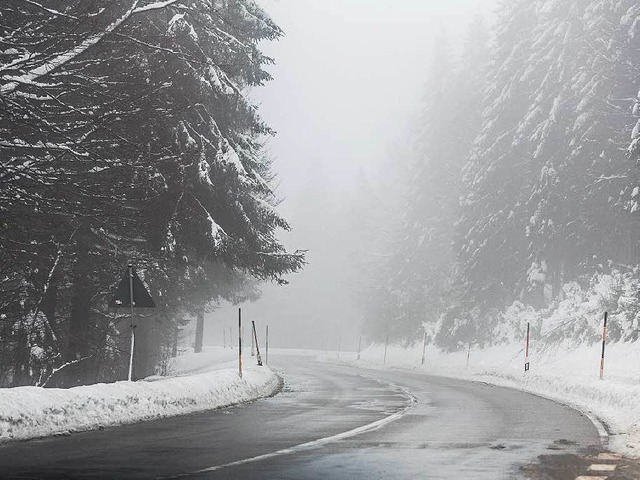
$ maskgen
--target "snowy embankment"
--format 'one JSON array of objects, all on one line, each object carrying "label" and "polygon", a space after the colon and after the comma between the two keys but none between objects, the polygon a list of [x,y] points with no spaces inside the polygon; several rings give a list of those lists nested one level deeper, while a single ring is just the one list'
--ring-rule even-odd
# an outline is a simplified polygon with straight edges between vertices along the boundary
[{"label": "snowy embankment", "polygon": [[0,441],[4,441],[39,437],[100,428],[178,415],[233,405],[272,395],[278,391],[281,382],[279,377],[267,367],[258,367],[251,358],[246,359],[242,378],[238,376],[237,361],[233,359],[236,351],[213,348],[199,354],[189,354],[177,358],[171,369],[172,376],[151,378],[135,382],[122,381],[110,384],[100,384],[64,389],[48,389],[37,387],[23,387],[0,389]]},{"label": "snowy embankment", "polygon": [[329,361],[341,361],[367,368],[406,368],[429,375],[435,375],[466,379],[524,390],[572,406],[589,416],[596,423],[603,422],[609,435],[608,448],[629,457],[640,458],[640,368],[640,342],[608,344],[606,348],[606,361],[603,381],[599,379],[601,345],[596,344],[579,348],[548,348],[543,351],[531,350],[530,355],[530,372],[524,372],[524,345],[514,344],[467,350],[455,353],[443,353],[431,345],[426,348],[425,365],[421,365],[422,345],[410,348],[389,345],[384,362],[384,345],[375,345],[363,351],[358,362],[354,353],[342,353],[339,360],[335,352],[319,357]]}]

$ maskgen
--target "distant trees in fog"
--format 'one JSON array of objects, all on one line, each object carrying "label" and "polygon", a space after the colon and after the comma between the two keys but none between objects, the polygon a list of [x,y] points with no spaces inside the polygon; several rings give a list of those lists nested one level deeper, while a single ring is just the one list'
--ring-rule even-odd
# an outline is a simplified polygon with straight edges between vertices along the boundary
[{"label": "distant trees in fog", "polygon": [[473,23],[463,54],[455,60],[440,41],[412,156],[406,167],[409,193],[388,263],[378,263],[378,273],[373,287],[378,293],[368,317],[367,330],[380,339],[387,333],[406,339],[421,337],[422,322],[433,325],[432,336],[442,345],[452,349],[467,341],[486,342],[500,311],[516,299],[540,307],[562,294],[563,283],[614,269],[633,271],[640,262],[640,226],[639,111],[636,100],[640,83],[640,6],[632,0],[553,1],[549,0],[523,1],[505,2],[500,8],[489,55],[485,54],[488,43],[479,22]]},{"label": "distant trees in fog", "polygon": [[275,229],[290,227],[276,211],[270,164],[261,142],[272,133],[246,95],[247,88],[261,85],[270,78],[264,67],[273,62],[256,47],[260,40],[277,38],[283,33],[252,0],[210,1],[201,0],[173,1],[128,0],[121,2],[66,0],[53,6],[38,1],[6,0],[0,7],[0,385],[41,384],[55,369],[67,364],[50,382],[66,385],[125,378],[129,326],[107,304],[129,261],[135,263],[159,306],[137,322],[140,334],[138,375],[147,374],[164,348],[169,350],[183,314],[201,313],[207,304],[220,298],[236,300],[257,295],[255,279],[282,282],[282,275],[300,269],[305,259],[300,252],[288,253],[275,236]]}]

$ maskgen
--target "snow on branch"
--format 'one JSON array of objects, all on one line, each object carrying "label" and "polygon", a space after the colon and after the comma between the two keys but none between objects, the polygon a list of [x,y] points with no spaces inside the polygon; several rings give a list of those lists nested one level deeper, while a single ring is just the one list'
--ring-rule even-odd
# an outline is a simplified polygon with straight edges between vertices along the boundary
[{"label": "snow on branch", "polygon": [[23,2],[34,6],[54,15],[69,18],[75,20],[79,19],[78,18],[72,15],[67,14],[51,8],[47,7],[46,7],[40,3],[32,0],[20,0]]},{"label": "snow on branch", "polygon": [[7,77],[10,82],[0,86],[0,93],[5,95],[13,93],[20,85],[33,83],[37,79],[52,72],[54,70],[74,59],[102,40],[106,36],[112,32],[125,22],[133,13],[136,9],[140,0],[133,0],[132,4],[129,9],[111,23],[102,31],[94,35],[91,35],[78,45],[65,52],[55,56],[45,63],[19,76],[13,76]]},{"label": "snow on branch", "polygon": [[167,0],[163,1],[157,2],[136,8],[133,12],[134,14],[148,11],[160,9],[176,3],[179,1],[177,0]]},{"label": "snow on branch", "polygon": [[76,364],[90,358],[90,356],[86,356],[69,362],[67,362],[60,366],[56,368],[54,368],[45,381],[40,383],[38,386],[41,387],[45,387],[49,380],[57,373],[62,370],[71,365]]},{"label": "snow on branch", "polygon": [[27,143],[23,141],[17,139],[13,141],[14,142],[3,140],[0,141],[0,148],[20,148],[35,149],[58,150],[62,151],[69,152],[77,156],[83,157],[87,157],[90,155],[87,153],[82,153],[64,144],[60,144],[48,142],[39,142],[36,144]]}]

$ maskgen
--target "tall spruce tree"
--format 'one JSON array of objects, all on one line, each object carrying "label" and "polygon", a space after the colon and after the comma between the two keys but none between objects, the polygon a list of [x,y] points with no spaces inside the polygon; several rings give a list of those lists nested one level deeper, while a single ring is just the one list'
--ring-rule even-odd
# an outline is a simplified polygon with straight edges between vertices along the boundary
[{"label": "tall spruce tree", "polygon": [[628,71],[630,62],[625,15],[629,14],[630,2],[541,2],[511,2],[503,6],[499,22],[496,53],[493,60],[491,84],[486,97],[484,125],[470,162],[465,169],[466,196],[460,227],[465,239],[461,249],[461,258],[470,291],[487,304],[501,305],[519,297],[540,305],[559,293],[565,279],[630,259],[627,248],[631,225],[620,207],[620,169],[627,170],[621,135],[629,121],[625,103],[634,89]]},{"label": "tall spruce tree", "polygon": [[[14,384],[34,382],[47,369],[84,360],[81,368],[67,380],[73,383],[118,376],[119,339],[126,330],[107,308],[111,290],[128,262],[135,261],[161,301],[158,318],[176,317],[179,310],[196,311],[217,298],[233,298],[254,292],[248,277],[284,282],[283,275],[301,268],[303,254],[286,252],[275,236],[278,228],[290,228],[274,209],[270,164],[260,145],[271,132],[246,96],[247,89],[270,79],[263,67],[272,61],[258,50],[258,41],[278,38],[282,32],[252,0],[165,2],[130,0],[102,6],[96,2],[66,1],[55,8],[41,8],[38,3],[10,0],[0,7],[0,39],[5,47],[0,70],[0,147],[3,151],[0,204],[2,264],[8,266],[1,284],[4,305],[19,299],[20,308],[1,312],[7,338],[2,347],[16,361],[8,376]],[[104,369],[110,355],[116,365]]]}]

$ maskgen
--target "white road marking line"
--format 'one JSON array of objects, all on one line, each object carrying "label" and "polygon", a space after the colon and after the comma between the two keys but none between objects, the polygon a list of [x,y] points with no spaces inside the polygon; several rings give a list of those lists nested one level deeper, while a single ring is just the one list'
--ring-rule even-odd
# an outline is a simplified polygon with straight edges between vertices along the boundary
[{"label": "white road marking line", "polygon": [[603,452],[599,454],[598,454],[597,458],[598,460],[609,461],[617,461],[621,459],[621,455],[607,452]]},{"label": "white road marking line", "polygon": [[616,468],[616,465],[610,464],[593,464],[588,467],[587,471],[609,472],[613,472]]},{"label": "white road marking line", "polygon": [[186,474],[177,476],[187,476],[220,470],[224,468],[260,461],[305,450],[316,448],[333,442],[376,430],[403,417],[417,403],[417,399],[405,389],[401,389],[410,403],[405,408],[387,417],[363,426],[338,434],[298,445],[288,448],[265,454],[220,465],[210,467]]},{"label": "white road marking line", "polygon": [[580,476],[575,479],[577,480],[607,480],[608,477],[602,476]]}]

